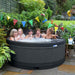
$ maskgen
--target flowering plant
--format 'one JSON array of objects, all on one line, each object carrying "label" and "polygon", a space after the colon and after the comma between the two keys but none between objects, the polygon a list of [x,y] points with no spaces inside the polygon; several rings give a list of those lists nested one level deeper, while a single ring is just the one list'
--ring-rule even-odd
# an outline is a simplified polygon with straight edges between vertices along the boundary
[{"label": "flowering plant", "polygon": [[43,13],[40,15],[45,17],[45,14]]}]

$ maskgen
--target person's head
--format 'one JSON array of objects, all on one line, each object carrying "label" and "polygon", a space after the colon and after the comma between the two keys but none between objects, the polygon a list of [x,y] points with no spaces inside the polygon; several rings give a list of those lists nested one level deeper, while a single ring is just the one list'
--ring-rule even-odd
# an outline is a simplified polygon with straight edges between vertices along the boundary
[{"label": "person's head", "polygon": [[28,34],[30,35],[34,34],[33,33],[32,29],[29,29]]},{"label": "person's head", "polygon": [[48,28],[46,33],[48,34],[52,34],[53,32],[53,28]]},{"label": "person's head", "polygon": [[36,30],[36,34],[39,35],[40,33],[40,29],[38,27]]},{"label": "person's head", "polygon": [[18,35],[22,35],[23,33],[23,32],[22,28],[19,28],[18,31]]},{"label": "person's head", "polygon": [[17,37],[18,35],[18,33],[17,29],[12,29],[10,33],[10,37]]}]

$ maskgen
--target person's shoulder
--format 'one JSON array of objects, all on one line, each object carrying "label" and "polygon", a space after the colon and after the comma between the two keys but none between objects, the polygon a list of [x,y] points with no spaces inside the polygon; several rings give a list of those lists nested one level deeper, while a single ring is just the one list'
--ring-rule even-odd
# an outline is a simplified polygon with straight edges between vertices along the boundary
[{"label": "person's shoulder", "polygon": [[27,39],[29,35],[27,35],[26,34],[25,39]]},{"label": "person's shoulder", "polygon": [[12,37],[10,37],[10,40],[14,40],[14,38]]},{"label": "person's shoulder", "polygon": [[22,35],[25,37],[25,34]]},{"label": "person's shoulder", "polygon": [[28,36],[30,35],[25,35]]}]

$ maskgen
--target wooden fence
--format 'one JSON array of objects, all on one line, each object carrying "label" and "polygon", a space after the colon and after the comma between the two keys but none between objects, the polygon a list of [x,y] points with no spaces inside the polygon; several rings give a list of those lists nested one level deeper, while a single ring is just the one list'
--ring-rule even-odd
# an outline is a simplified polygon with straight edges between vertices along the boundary
[{"label": "wooden fence", "polygon": [[13,0],[0,0],[0,10],[4,12],[10,13],[10,12],[14,13],[12,12],[18,12],[19,10],[17,1]]}]

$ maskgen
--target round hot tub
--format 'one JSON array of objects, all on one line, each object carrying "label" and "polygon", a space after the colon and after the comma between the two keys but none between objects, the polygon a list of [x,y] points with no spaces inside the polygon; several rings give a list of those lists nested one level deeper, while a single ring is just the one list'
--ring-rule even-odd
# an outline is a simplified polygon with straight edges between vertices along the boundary
[{"label": "round hot tub", "polygon": [[65,40],[63,39],[50,39],[52,40],[48,39],[45,39],[41,40],[43,39],[39,39],[32,41],[34,40],[24,40],[20,41],[22,40],[16,41],[12,41],[8,39],[7,38],[7,42],[9,45],[10,49],[14,50],[16,54],[14,55],[11,54],[11,60],[10,64],[16,67],[22,68],[25,69],[46,69],[56,67],[60,65],[64,62],[65,58]]}]

